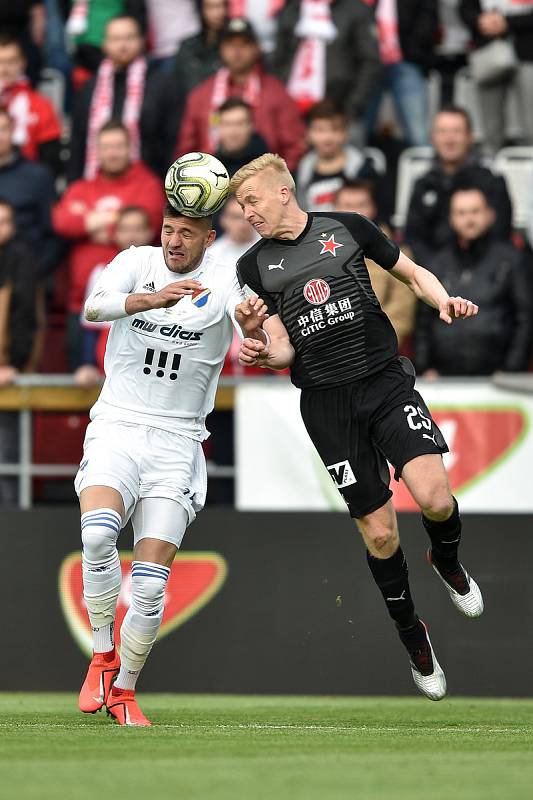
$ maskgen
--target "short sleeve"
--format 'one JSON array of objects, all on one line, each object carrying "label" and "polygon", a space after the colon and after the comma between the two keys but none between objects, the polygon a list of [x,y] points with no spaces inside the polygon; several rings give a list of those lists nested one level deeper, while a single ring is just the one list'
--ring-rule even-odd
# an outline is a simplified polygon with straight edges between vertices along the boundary
[{"label": "short sleeve", "polygon": [[395,266],[400,255],[400,248],[386,236],[376,224],[362,215],[355,213],[338,213],[329,215],[342,223],[361,247],[365,256],[371,259],[384,269],[389,270]]},{"label": "short sleeve", "polygon": [[258,246],[256,245],[248,251],[237,261],[237,277],[241,288],[248,287],[267,305],[269,315],[274,315],[278,313],[277,307],[273,297],[263,287],[260,276],[256,258]]}]

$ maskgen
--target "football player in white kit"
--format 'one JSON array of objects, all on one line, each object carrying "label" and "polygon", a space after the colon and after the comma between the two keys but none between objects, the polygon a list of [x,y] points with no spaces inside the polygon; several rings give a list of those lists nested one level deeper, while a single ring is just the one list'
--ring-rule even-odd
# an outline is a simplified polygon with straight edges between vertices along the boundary
[{"label": "football player in white kit", "polygon": [[[204,504],[206,492],[206,469],[201,442],[208,436],[204,420],[213,408],[217,382],[237,319],[245,335],[254,337],[263,321],[265,308],[261,301],[243,301],[233,264],[220,264],[208,251],[215,237],[210,218],[188,218],[167,205],[164,213],[160,247],[132,247],[118,255],[103,272],[84,306],[87,320],[113,321],[105,356],[106,379],[99,397],[92,409],[84,443],[84,454],[74,482],[81,508],[84,596],[93,632],[93,657],[78,700],[81,711],[94,712],[105,706],[121,725],[150,726],[135,700],[135,683],[157,636],[163,613],[165,586],[172,562],[187,528]],[[131,517],[134,533],[131,605],[121,626],[121,657],[114,648],[114,622],[116,605],[121,586],[121,569],[116,543],[120,531]]]}]

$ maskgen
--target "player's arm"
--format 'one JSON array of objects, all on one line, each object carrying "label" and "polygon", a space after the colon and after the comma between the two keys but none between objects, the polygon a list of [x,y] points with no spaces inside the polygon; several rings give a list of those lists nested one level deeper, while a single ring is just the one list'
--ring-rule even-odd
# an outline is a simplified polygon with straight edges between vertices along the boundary
[{"label": "player's arm", "polygon": [[438,310],[440,319],[450,325],[455,318],[467,318],[478,314],[478,306],[471,301],[461,297],[450,297],[444,287],[433,273],[412,261],[407,255],[401,253],[394,267],[390,270],[392,275],[400,280],[408,286],[420,300]]},{"label": "player's arm", "polygon": [[133,314],[152,309],[172,306],[184,296],[192,294],[194,290],[201,288],[199,281],[185,280],[173,283],[154,293],[132,293],[138,282],[141,267],[134,247],[118,254],[102,273],[86,301],[84,310],[85,318],[90,321],[105,321],[110,322]]},{"label": "player's arm", "polygon": [[336,215],[346,226],[361,245],[364,255],[369,257],[383,268],[389,270],[393,276],[407,285],[421,301],[437,309],[440,317],[444,322],[451,324],[454,318],[466,318],[478,314],[478,307],[471,301],[461,297],[450,297],[436,276],[428,270],[418,265],[402,252],[373,222],[358,214],[340,214]]},{"label": "player's arm", "polygon": [[255,366],[266,367],[276,370],[282,370],[292,365],[295,357],[295,351],[290,341],[288,333],[279,316],[276,314],[263,321],[263,332],[267,334],[268,342],[249,337],[245,338],[241,344],[241,349],[239,355],[239,363],[244,366]]}]

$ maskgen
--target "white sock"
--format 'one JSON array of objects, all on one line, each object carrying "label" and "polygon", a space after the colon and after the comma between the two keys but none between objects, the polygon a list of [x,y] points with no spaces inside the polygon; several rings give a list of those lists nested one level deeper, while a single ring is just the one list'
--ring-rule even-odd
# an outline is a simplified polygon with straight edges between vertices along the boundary
[{"label": "white sock", "polygon": [[81,515],[83,549],[82,566],[85,601],[93,632],[93,650],[98,653],[111,651],[114,646],[114,623],[117,599],[120,591],[122,574],[116,543],[121,523],[121,516],[112,509],[104,508]]},{"label": "white sock", "polygon": [[170,572],[169,568],[149,562],[134,561],[132,565],[132,602],[121,626],[121,667],[114,686],[121,689],[134,690],[138,676],[149,654],[156,639],[163,615],[165,586]]}]

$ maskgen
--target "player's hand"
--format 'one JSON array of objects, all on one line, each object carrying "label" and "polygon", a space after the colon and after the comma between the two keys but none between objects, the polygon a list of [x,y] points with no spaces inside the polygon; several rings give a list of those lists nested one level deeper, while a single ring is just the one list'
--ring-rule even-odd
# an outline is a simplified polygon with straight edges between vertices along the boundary
[{"label": "player's hand", "polygon": [[85,388],[92,388],[102,382],[103,375],[97,367],[89,364],[86,364],[81,366],[74,372],[73,377],[75,383],[79,386]]},{"label": "player's hand", "polygon": [[449,297],[447,301],[439,307],[439,318],[448,324],[452,324],[453,320],[458,318],[465,319],[477,315],[479,309],[478,306],[471,301],[460,297]]},{"label": "player's hand", "polygon": [[242,366],[255,366],[267,360],[269,355],[268,349],[265,343],[251,338],[246,338],[242,341],[239,356],[239,364]]},{"label": "player's hand", "polygon": [[192,295],[195,292],[203,288],[201,282],[191,279],[185,279],[183,280],[174,282],[168,285],[159,291],[150,296],[151,302],[151,308],[168,308],[173,306],[184,297]]},{"label": "player's hand", "polygon": [[264,301],[255,296],[251,296],[235,307],[235,319],[241,327],[244,333],[252,333],[262,326],[263,322],[268,318],[267,307]]}]

